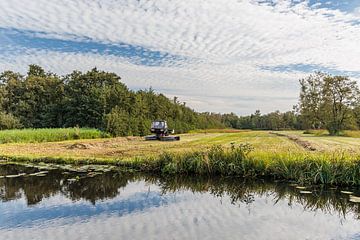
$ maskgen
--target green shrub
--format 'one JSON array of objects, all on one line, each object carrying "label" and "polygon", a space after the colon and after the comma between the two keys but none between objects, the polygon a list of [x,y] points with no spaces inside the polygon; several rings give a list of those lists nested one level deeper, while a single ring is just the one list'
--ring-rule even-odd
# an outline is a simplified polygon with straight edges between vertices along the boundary
[{"label": "green shrub", "polygon": [[105,116],[105,123],[106,129],[105,127],[106,132],[110,133],[113,137],[120,136],[124,136],[128,135],[129,132],[128,127],[129,116],[127,112],[117,106],[112,109],[110,113]]},{"label": "green shrub", "polygon": [[18,119],[11,114],[7,114],[3,112],[0,112],[0,130],[10,129],[21,128],[22,128],[22,124],[20,123],[19,119]]}]

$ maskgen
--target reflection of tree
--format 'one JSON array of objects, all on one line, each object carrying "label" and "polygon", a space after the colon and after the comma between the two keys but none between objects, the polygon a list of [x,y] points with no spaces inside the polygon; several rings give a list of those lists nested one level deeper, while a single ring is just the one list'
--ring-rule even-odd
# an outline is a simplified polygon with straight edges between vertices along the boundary
[{"label": "reflection of tree", "polygon": [[242,203],[249,204],[253,202],[256,196],[268,196],[273,197],[274,204],[280,201],[287,201],[290,207],[294,204],[299,204],[303,206],[304,210],[313,211],[321,210],[326,213],[334,214],[335,213],[345,217],[345,215],[351,212],[355,214],[360,220],[360,205],[358,204],[349,202],[346,197],[340,195],[338,191],[331,190],[327,188],[318,186],[312,189],[312,194],[303,194],[296,188],[285,183],[276,183],[264,181],[252,181],[239,178],[217,178],[211,177],[207,178],[195,176],[190,177],[178,176],[180,177],[175,177],[159,179],[153,179],[157,184],[161,186],[163,193],[174,192],[180,190],[189,190],[193,192],[208,192],[217,197],[229,196],[230,199],[233,204],[237,204]]},{"label": "reflection of tree", "polygon": [[126,186],[128,182],[132,177],[131,175],[126,175],[118,173],[106,173],[108,174],[103,174],[92,177],[84,178],[71,184],[67,184],[63,189],[62,192],[67,196],[73,200],[85,199],[95,204],[96,201],[115,197],[120,194],[119,189]]},{"label": "reflection of tree", "polygon": [[[264,181],[255,181],[245,180],[241,178],[229,178],[194,176],[181,176],[161,177],[148,174],[116,172],[110,172],[101,174],[91,177],[78,173],[69,175],[65,175],[59,170],[52,170],[48,175],[41,177],[25,177],[0,179],[0,200],[7,201],[20,198],[24,195],[29,205],[35,204],[39,202],[43,199],[60,193],[68,197],[73,200],[87,200],[95,204],[96,201],[114,197],[120,194],[120,189],[124,187],[130,182],[142,180],[150,183],[157,184],[161,188],[163,193],[174,192],[181,190],[204,193],[209,193],[217,197],[221,197],[228,196],[232,204],[250,204],[256,200],[255,196],[271,196],[275,205],[278,201],[287,201],[290,207],[294,204],[301,204],[305,210],[314,211],[320,210],[326,213],[336,213],[344,217],[348,213],[354,213],[360,220],[360,205],[348,201],[346,197],[340,196],[338,191],[329,190],[323,187],[316,187],[312,189],[313,194],[301,194],[299,190],[285,183],[276,183]],[[21,166],[12,165],[5,167],[0,165],[0,175],[15,174],[27,171],[33,172],[37,169],[25,169]],[[70,178],[75,178],[79,176],[78,181],[66,181]]]},{"label": "reflection of tree", "polygon": [[[51,175],[47,175],[42,177],[28,177],[6,178],[0,180],[0,189],[4,189],[1,191],[0,198],[1,200],[6,201],[12,200],[20,198],[24,195],[26,197],[28,205],[32,205],[38,203],[43,199],[55,194],[61,189],[60,182],[61,178],[61,173],[58,171],[53,171]],[[35,168],[26,168],[20,165],[5,165],[0,167],[0,175],[9,175],[27,172],[28,173],[33,173],[37,171]]]},{"label": "reflection of tree", "polygon": [[[38,203],[43,199],[61,193],[73,200],[85,199],[95,204],[96,201],[117,196],[121,187],[125,187],[129,181],[134,178],[133,174],[129,175],[129,174],[113,172],[101,174],[91,177],[87,177],[86,173],[76,173],[68,175],[64,175],[61,170],[51,170],[49,174],[40,177],[36,176],[32,176],[0,179],[0,200],[4,201],[8,201],[21,198],[23,195],[27,200],[28,205],[32,205]],[[36,169],[28,169],[20,165],[5,165],[0,167],[0,175],[11,175],[24,172],[33,173],[37,171]],[[67,179],[79,177],[77,181],[67,181]]]}]

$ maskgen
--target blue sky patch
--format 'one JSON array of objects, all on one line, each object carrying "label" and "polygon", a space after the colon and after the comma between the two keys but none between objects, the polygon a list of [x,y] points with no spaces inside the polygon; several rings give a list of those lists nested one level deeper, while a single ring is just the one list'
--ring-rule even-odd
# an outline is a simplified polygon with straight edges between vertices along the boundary
[{"label": "blue sky patch", "polygon": [[114,44],[110,44],[92,41],[91,39],[71,40],[66,40],[46,37],[46,33],[13,29],[0,28],[0,51],[2,55],[9,54],[13,54],[18,49],[30,49],[52,51],[67,53],[93,53],[103,55],[111,55],[124,58],[133,64],[137,65],[156,66],[166,65],[186,60],[184,57],[158,51],[154,51],[140,46],[136,46],[123,43]]},{"label": "blue sky patch", "polygon": [[360,71],[343,71],[332,68],[325,67],[320,65],[312,64],[291,64],[287,65],[269,66],[264,66],[260,67],[260,69],[265,70],[277,72],[295,72],[295,71],[308,73],[312,73],[318,71],[324,72],[327,73],[334,75],[343,75],[351,77],[360,77]]},{"label": "blue sky patch", "polygon": [[345,12],[353,12],[354,9],[358,7],[360,7],[360,1],[358,0],[310,0],[309,3],[310,6],[313,6],[314,4],[318,4],[318,7],[323,8],[325,8],[335,10],[339,10]]},{"label": "blue sky patch", "polygon": [[[354,8],[360,7],[360,1],[358,0],[308,0],[308,4],[308,6],[312,7],[321,8],[325,8],[335,10],[339,10],[345,12],[353,12]],[[273,6],[274,6],[279,2],[276,0],[257,0],[258,3]],[[295,5],[300,3],[307,2],[307,1],[303,0],[292,0],[291,3],[292,6],[296,6]]]},{"label": "blue sky patch", "polygon": [[[45,222],[53,221],[57,219],[67,219],[67,224],[78,220],[78,218],[85,219],[98,216],[103,214],[108,215],[115,215],[119,217],[137,212],[149,211],[147,209],[168,205],[175,201],[171,194],[164,196],[157,192],[146,192],[144,193],[136,193],[128,198],[109,203],[105,202],[100,202],[94,205],[84,202],[80,204],[52,206],[53,207],[38,207],[23,209],[16,201],[12,203],[12,206],[6,205],[7,208],[12,207],[10,211],[1,211],[2,213],[0,220],[0,229],[23,228],[30,228],[40,224],[45,224]],[[178,197],[177,200],[181,200]]]}]

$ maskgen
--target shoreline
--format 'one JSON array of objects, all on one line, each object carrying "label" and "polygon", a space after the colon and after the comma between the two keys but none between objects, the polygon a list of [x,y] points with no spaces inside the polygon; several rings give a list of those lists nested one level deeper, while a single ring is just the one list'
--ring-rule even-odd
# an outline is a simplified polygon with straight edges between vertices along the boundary
[{"label": "shoreline", "polygon": [[252,146],[249,144],[241,144],[230,148],[215,145],[206,150],[198,151],[190,151],[179,153],[165,152],[156,157],[138,157],[131,159],[110,159],[92,158],[93,159],[77,158],[32,157],[16,156],[0,156],[0,163],[6,164],[10,162],[19,163],[53,164],[94,165],[107,165],[120,167],[128,170],[153,173],[158,173],[170,176],[183,175],[197,175],[201,176],[206,175],[250,178],[254,179],[263,178],[268,178],[274,180],[292,181],[302,184],[317,184],[336,186],[360,186],[360,157],[347,158],[343,155],[330,154],[294,153],[268,155],[267,158],[252,154]]}]

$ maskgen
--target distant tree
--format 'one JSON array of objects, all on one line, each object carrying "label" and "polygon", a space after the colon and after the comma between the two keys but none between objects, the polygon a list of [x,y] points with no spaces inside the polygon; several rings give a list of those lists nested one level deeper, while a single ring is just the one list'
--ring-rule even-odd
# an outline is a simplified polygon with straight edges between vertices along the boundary
[{"label": "distant tree", "polygon": [[354,108],[353,113],[354,117],[354,121],[356,125],[356,128],[359,129],[360,129],[360,98],[357,102],[356,106]]},{"label": "distant tree", "polygon": [[27,74],[28,76],[45,77],[47,75],[44,69],[40,66],[34,64],[30,64],[32,65],[29,65],[29,69]]},{"label": "distant tree", "polygon": [[255,113],[250,116],[251,120],[251,129],[263,129],[264,127],[262,123],[263,122],[261,117],[261,113],[260,110],[256,110]]},{"label": "distant tree", "polygon": [[[110,72],[100,71],[95,68],[84,73],[77,71],[65,76],[58,76],[37,65],[30,65],[26,76],[10,71],[6,71],[0,74],[0,115],[0,128],[25,127],[37,128],[50,127],[91,127],[108,130],[114,135],[148,135],[151,121],[158,119],[167,120],[170,128],[175,128],[176,132],[186,132],[192,129],[201,128],[222,128],[226,125],[222,121],[222,115],[215,113],[199,113],[188,107],[176,97],[169,99],[163,94],[157,93],[152,89],[135,91],[129,90],[118,75]],[[238,118],[234,113],[226,117],[229,127],[237,127]]]},{"label": "distant tree", "polygon": [[347,125],[352,118],[353,114],[353,110],[356,104],[359,97],[359,90],[356,81],[351,81],[348,77],[340,76],[328,76],[323,77],[323,88],[322,92],[323,98],[323,110],[324,120],[327,128],[331,135],[338,135],[341,130]]},{"label": "distant tree", "polygon": [[322,97],[323,97],[322,93],[323,89],[323,79],[326,75],[320,72],[316,72],[318,73],[313,74],[306,78],[300,80],[301,89],[300,90],[299,109],[300,113],[303,118],[303,123],[305,128],[311,128],[315,129],[324,127],[323,117],[324,111],[322,108],[323,101]]},{"label": "distant tree", "polygon": [[120,82],[120,77],[113,73],[108,73],[103,71],[99,71],[95,68],[90,71],[83,73],[75,71],[65,77],[65,90],[66,98],[64,103],[65,117],[65,126],[73,126],[101,128],[103,123],[103,116],[107,114],[116,106],[121,106],[121,108],[128,112],[131,107],[128,100],[129,92],[126,86]]},{"label": "distant tree", "polygon": [[238,123],[239,119],[237,115],[236,114],[232,112],[233,113],[227,114],[223,114],[222,117],[222,121],[225,125],[226,127],[233,128],[238,128]]},{"label": "distant tree", "polygon": [[128,113],[124,110],[117,106],[115,106],[111,111],[111,112],[105,115],[105,122],[106,128],[104,129],[108,132],[113,136],[124,136],[129,135],[129,117]]},{"label": "distant tree", "polygon": [[300,80],[301,88],[300,95],[299,108],[302,119],[306,125],[312,128],[318,128],[325,127],[331,135],[338,135],[346,126],[352,118],[355,105],[359,96],[359,90],[356,82],[351,80],[347,77],[341,76],[333,76],[321,73],[315,73],[317,74],[311,75],[307,78]]}]

